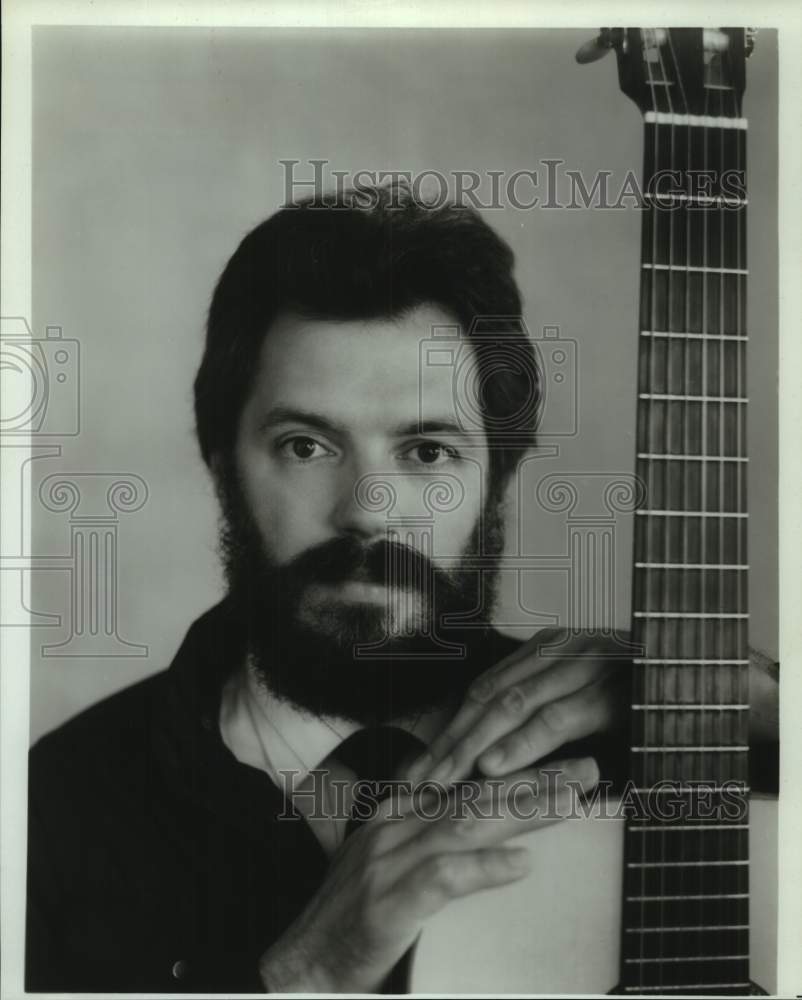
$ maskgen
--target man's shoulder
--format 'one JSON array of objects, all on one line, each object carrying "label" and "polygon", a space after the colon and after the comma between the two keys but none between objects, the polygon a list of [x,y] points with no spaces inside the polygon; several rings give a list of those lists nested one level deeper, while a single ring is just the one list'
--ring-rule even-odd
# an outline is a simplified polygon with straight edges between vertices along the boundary
[{"label": "man's shoulder", "polygon": [[176,721],[176,713],[182,706],[188,711],[194,708],[193,689],[200,677],[206,673],[204,659],[214,647],[213,640],[220,632],[222,610],[219,604],[203,614],[191,624],[170,666],[120,690],[91,705],[38,740],[30,752],[31,768],[47,765],[56,766],[59,761],[74,762],[94,768],[107,766],[112,762],[123,767],[141,754],[151,752],[154,735],[168,723]]},{"label": "man's shoulder", "polygon": [[77,766],[83,769],[96,770],[118,765],[121,760],[129,764],[146,751],[148,738],[152,731],[154,708],[161,700],[166,689],[168,670],[163,669],[96,702],[40,738],[32,747],[30,753],[30,770],[33,779],[43,772],[66,772]]}]

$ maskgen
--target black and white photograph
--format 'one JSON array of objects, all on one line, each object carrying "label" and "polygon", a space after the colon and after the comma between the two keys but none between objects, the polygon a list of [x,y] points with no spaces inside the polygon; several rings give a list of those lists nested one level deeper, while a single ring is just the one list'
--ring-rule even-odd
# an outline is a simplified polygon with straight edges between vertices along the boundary
[{"label": "black and white photograph", "polygon": [[802,996],[802,917],[799,558],[800,287],[800,16],[791,4],[612,5],[364,2],[3,2],[2,465],[2,996],[333,995]]}]

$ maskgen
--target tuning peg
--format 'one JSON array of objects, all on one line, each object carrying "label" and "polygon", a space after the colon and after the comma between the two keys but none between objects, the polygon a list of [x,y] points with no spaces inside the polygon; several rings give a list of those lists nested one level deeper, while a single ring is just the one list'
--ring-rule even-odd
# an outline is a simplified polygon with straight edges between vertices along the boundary
[{"label": "tuning peg", "polygon": [[598,36],[582,45],[576,53],[575,57],[577,62],[581,64],[586,64],[594,62],[606,55],[613,46],[614,42],[613,34],[611,28],[602,28]]}]

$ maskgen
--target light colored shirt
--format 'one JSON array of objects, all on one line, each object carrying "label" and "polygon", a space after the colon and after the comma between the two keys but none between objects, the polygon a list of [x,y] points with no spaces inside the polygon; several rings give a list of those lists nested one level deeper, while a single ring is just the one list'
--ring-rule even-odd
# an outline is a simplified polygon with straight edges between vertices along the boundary
[{"label": "light colored shirt", "polygon": [[[222,691],[219,720],[221,738],[237,760],[266,772],[277,787],[292,794],[293,805],[305,818],[328,855],[333,854],[345,838],[346,814],[351,804],[350,789],[357,778],[353,771],[331,754],[342,742],[362,727],[350,720],[329,716],[316,716],[278,698],[262,683],[249,659],[243,667],[230,677]],[[428,745],[448,721],[454,709],[440,709],[433,712],[393,720],[392,724],[413,734]],[[321,795],[316,802],[311,792],[316,783]],[[345,783],[338,798],[334,782]]]}]

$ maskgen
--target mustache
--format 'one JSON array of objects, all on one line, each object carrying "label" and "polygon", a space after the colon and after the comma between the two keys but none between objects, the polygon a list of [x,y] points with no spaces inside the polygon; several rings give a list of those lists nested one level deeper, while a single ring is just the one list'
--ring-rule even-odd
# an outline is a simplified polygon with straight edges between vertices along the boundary
[{"label": "mustache", "polygon": [[426,581],[434,579],[435,567],[426,555],[404,544],[391,539],[382,539],[367,545],[350,536],[331,539],[305,550],[280,571],[298,585],[310,583],[339,584],[358,582],[390,586],[402,586],[424,589]]}]

